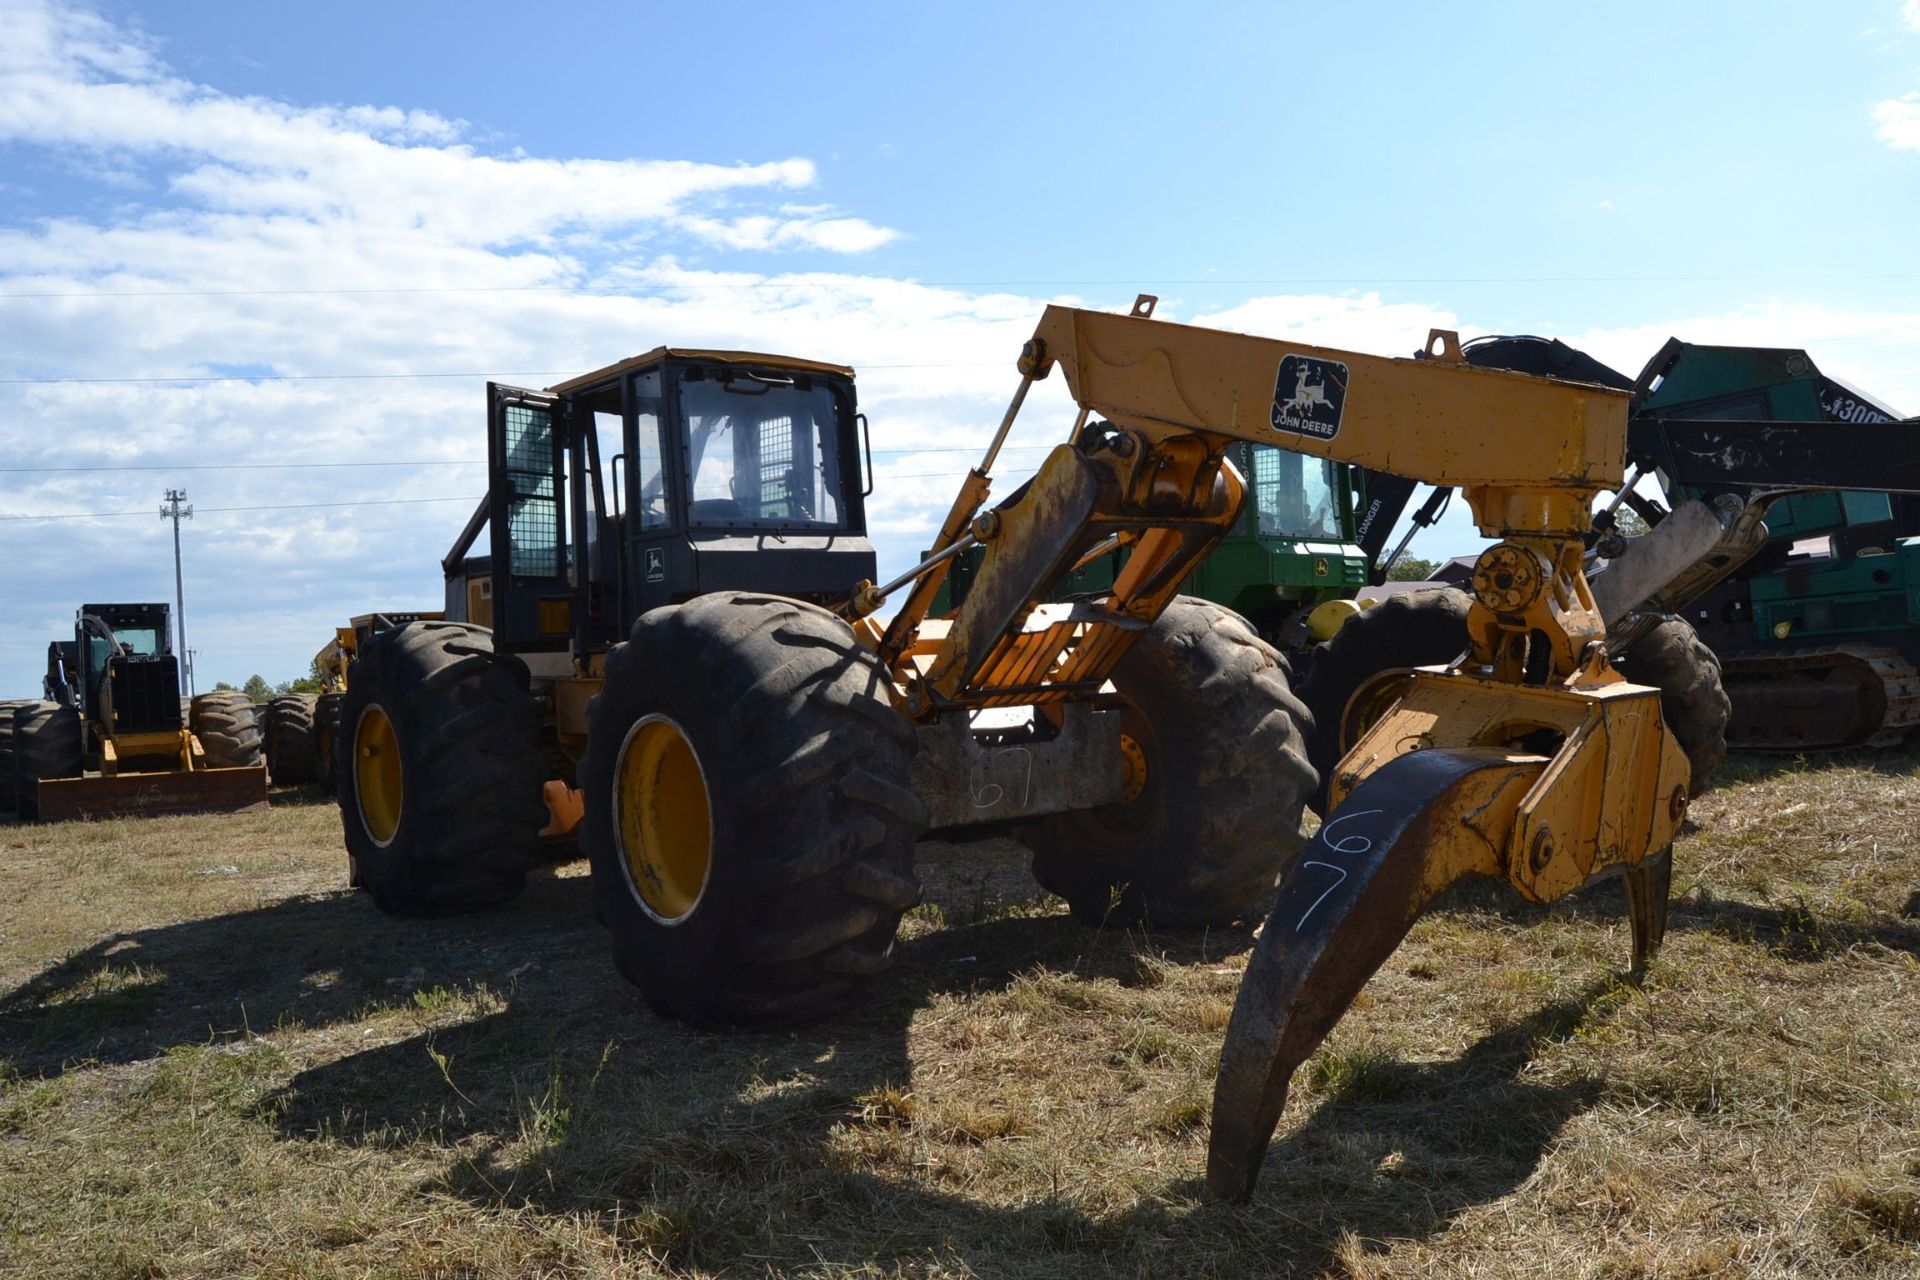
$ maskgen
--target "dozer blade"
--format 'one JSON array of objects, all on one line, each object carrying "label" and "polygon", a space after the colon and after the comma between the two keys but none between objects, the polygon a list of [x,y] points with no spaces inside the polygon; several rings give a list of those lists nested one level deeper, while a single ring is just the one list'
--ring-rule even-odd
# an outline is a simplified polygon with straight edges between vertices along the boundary
[{"label": "dozer blade", "polygon": [[216,768],[38,780],[37,785],[38,817],[43,821],[206,812],[241,812],[267,807],[267,771],[263,764],[249,767]]},{"label": "dozer blade", "polygon": [[1499,875],[1498,856],[1487,834],[1510,826],[1513,809],[1546,763],[1542,757],[1516,757],[1488,751],[1435,749],[1403,755],[1360,782],[1307,845],[1283,878],[1275,906],[1251,956],[1229,1024],[1216,1084],[1207,1172],[1208,1191],[1214,1198],[1244,1200],[1249,1196],[1285,1102],[1292,1073],[1324,1039],[1371,976],[1399,945],[1426,904],[1467,875]]}]

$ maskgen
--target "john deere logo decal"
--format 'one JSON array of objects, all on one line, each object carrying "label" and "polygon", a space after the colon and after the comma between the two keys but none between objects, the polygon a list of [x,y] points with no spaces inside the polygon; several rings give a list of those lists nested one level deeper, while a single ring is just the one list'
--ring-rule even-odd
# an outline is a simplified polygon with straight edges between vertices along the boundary
[{"label": "john deere logo decal", "polygon": [[664,581],[666,576],[664,552],[661,548],[647,548],[645,558],[645,581],[651,583]]},{"label": "john deere logo decal", "polygon": [[1348,367],[1341,362],[1290,354],[1283,357],[1279,367],[1271,413],[1271,426],[1277,431],[1323,439],[1332,439],[1339,430],[1349,374]]}]

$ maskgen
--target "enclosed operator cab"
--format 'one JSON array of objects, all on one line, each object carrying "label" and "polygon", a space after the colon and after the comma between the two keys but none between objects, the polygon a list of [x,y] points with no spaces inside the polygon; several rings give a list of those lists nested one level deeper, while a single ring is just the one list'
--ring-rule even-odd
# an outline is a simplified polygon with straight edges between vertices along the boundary
[{"label": "enclosed operator cab", "polygon": [[50,653],[47,689],[50,699],[75,707],[102,735],[175,734],[183,727],[179,665],[170,645],[168,605],[150,604],[85,604],[77,611],[74,646],[56,645]]},{"label": "enclosed operator cab", "polygon": [[[761,353],[659,349],[541,391],[488,384],[490,494],[444,563],[449,587],[448,617],[490,624],[496,646],[504,650],[596,652],[625,637],[637,617],[651,609],[721,590],[743,589],[823,601],[874,575],[876,557],[866,534],[863,501],[869,489],[851,368]],[[490,530],[490,555],[468,557],[483,524]]]}]

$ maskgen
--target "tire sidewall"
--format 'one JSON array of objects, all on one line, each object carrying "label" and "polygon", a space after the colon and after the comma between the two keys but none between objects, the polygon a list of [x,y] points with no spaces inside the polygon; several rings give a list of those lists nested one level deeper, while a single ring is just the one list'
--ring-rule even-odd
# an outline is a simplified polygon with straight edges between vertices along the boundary
[{"label": "tire sidewall", "polygon": [[[671,1002],[695,974],[709,974],[729,964],[728,948],[746,884],[729,859],[741,836],[740,808],[723,803],[715,785],[728,754],[719,729],[731,709],[710,705],[697,681],[610,678],[592,706],[588,748],[580,771],[585,800],[581,843],[588,851],[596,904],[606,926],[616,935],[614,951],[629,979],[642,986],[651,1000]],[[679,728],[692,750],[707,784],[711,839],[706,887],[691,913],[670,925],[649,913],[631,882],[618,835],[616,775],[623,745],[638,722],[651,714],[667,718]],[[627,645],[609,657],[609,670],[640,660],[641,654]]]},{"label": "tire sidewall", "polygon": [[392,646],[376,637],[365,646],[355,664],[353,681],[341,704],[335,731],[335,770],[346,845],[353,864],[355,881],[380,896],[389,881],[403,873],[415,834],[417,805],[406,802],[404,790],[399,819],[391,839],[380,844],[368,829],[360,807],[356,753],[359,724],[370,708],[380,708],[391,726],[399,753],[403,778],[418,777],[415,738],[408,715],[413,701],[395,678]]}]

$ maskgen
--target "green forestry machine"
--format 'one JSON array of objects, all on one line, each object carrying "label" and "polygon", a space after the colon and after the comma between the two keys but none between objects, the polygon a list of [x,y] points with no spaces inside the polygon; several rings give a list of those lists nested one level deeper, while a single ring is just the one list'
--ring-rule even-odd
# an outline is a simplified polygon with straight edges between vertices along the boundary
[{"label": "green forestry machine", "polygon": [[[1355,609],[1351,599],[1375,579],[1371,568],[1383,558],[1383,543],[1413,487],[1398,479],[1265,444],[1237,443],[1229,449],[1234,462],[1248,479],[1249,498],[1234,525],[1183,585],[1187,594],[1225,606],[1245,618],[1266,641],[1285,651],[1327,639]],[[1109,555],[1068,574],[1054,592],[1058,600],[1109,590],[1126,557]],[[944,613],[964,600],[984,558],[984,548],[974,547],[956,558],[932,608]]]},{"label": "green forestry machine", "polygon": [[51,642],[41,700],[0,704],[0,772],[11,785],[7,796],[21,817],[41,820],[247,809],[267,804],[267,779],[256,712],[244,693],[219,691],[183,700],[178,662],[171,645],[167,604],[84,604],[77,613],[74,640]]},{"label": "green forestry machine", "polygon": [[[1741,570],[1688,605],[1687,617],[1720,658],[1733,708],[1729,744],[1759,751],[1895,746],[1920,725],[1920,498],[1908,493],[1850,491],[1799,494],[1776,501],[1766,516],[1767,543]],[[1646,409],[1676,419],[1742,418],[1831,424],[1834,452],[1857,452],[1859,429],[1897,423],[1894,411],[1821,372],[1805,350],[1697,345],[1670,339],[1639,377]],[[1920,419],[1907,419],[1906,429],[1920,433]],[[1649,507],[1642,513],[1658,521],[1665,513]],[[1913,479],[1889,474],[1891,483]]]},{"label": "green forestry machine", "polygon": [[[1675,457],[1666,441],[1639,441],[1635,476],[1657,479],[1667,506],[1628,487],[1619,499],[1655,528],[1683,504],[1735,492],[1743,499],[1738,528],[1728,534],[1745,548],[1733,568],[1702,566],[1664,600],[1716,654],[1732,706],[1727,745],[1755,751],[1895,746],[1920,725],[1920,506],[1910,453],[1920,419],[1899,420],[1889,408],[1822,372],[1802,349],[1705,345],[1669,339],[1633,380],[1558,342],[1536,338],[1489,338],[1466,344],[1467,359],[1488,366],[1594,381],[1632,393],[1638,414],[1701,425],[1686,431],[1699,445],[1688,457]],[[1728,420],[1822,425],[1803,439],[1818,439],[1817,458],[1780,446],[1763,432],[1716,434],[1710,424]],[[1811,484],[1817,469],[1839,478],[1884,483],[1888,490],[1844,490]],[[1594,545],[1603,555],[1620,544],[1611,511],[1598,519]]]}]

